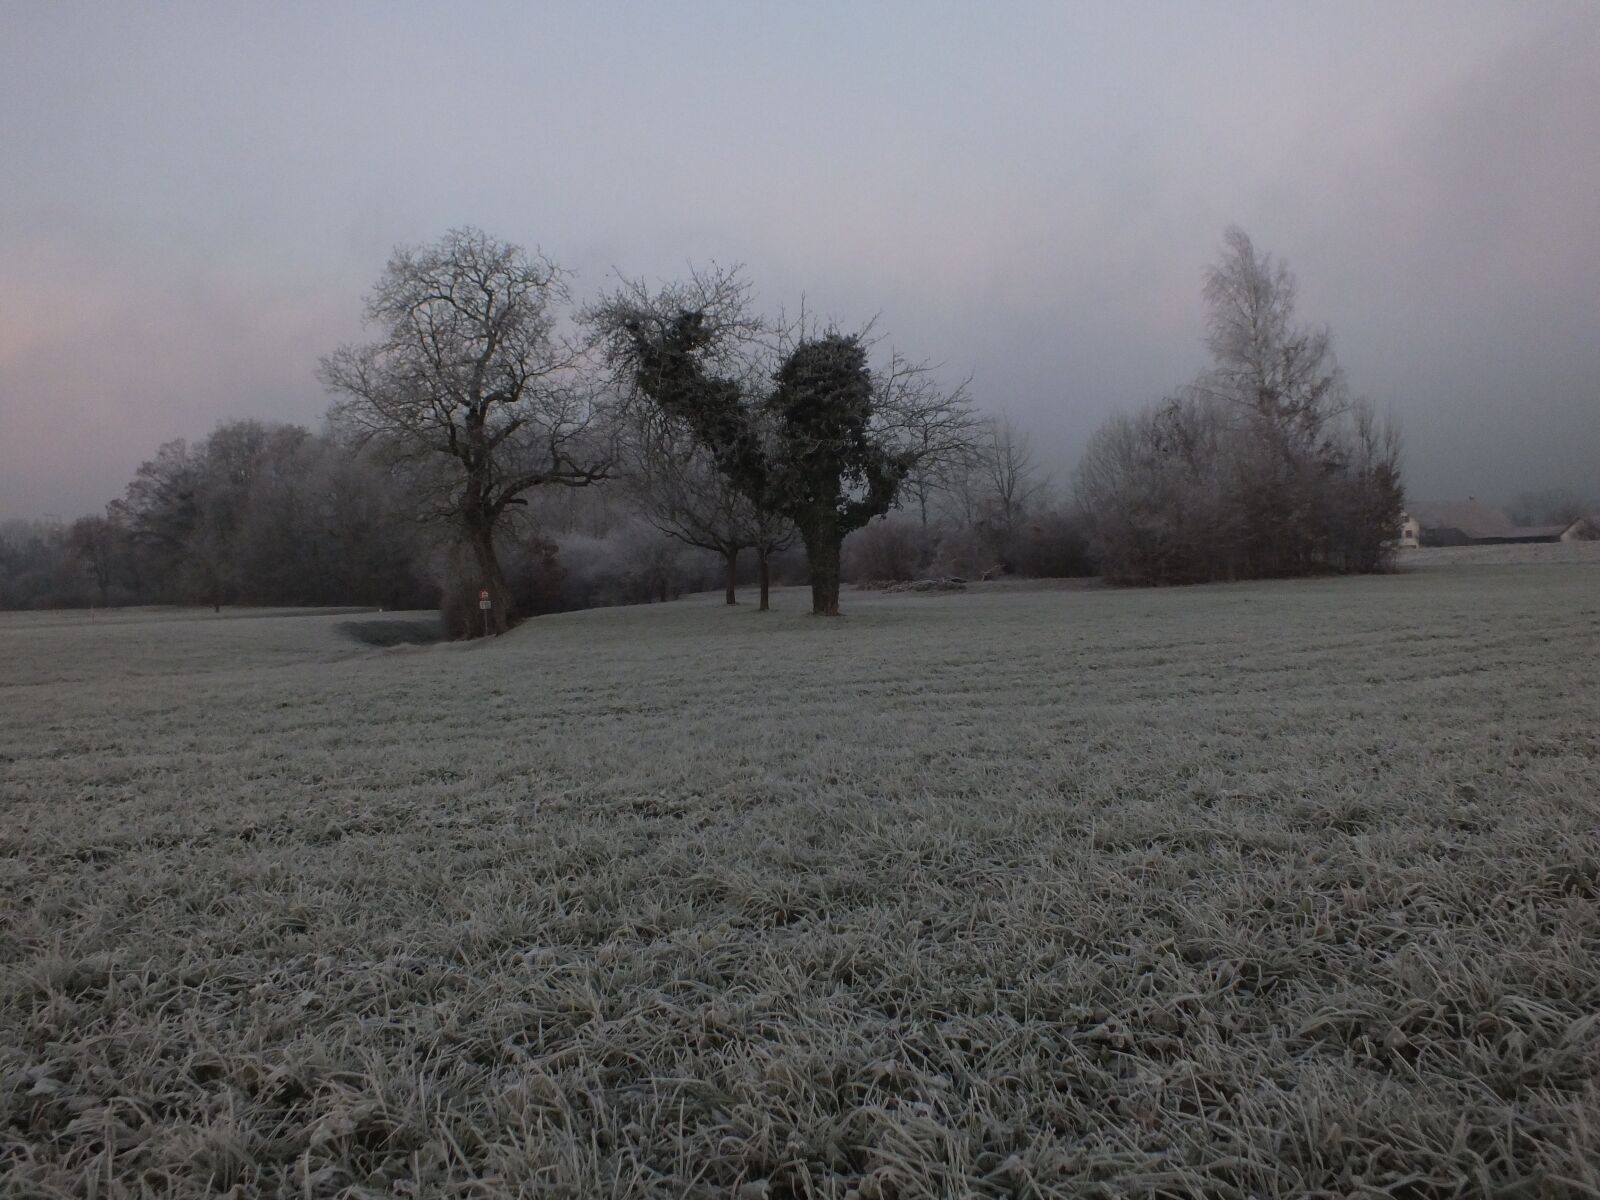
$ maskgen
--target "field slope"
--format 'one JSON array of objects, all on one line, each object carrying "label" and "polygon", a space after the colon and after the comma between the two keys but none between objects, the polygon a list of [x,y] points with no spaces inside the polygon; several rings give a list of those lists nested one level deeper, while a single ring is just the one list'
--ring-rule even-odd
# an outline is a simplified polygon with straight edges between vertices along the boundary
[{"label": "field slope", "polygon": [[1156,591],[1052,590],[846,597],[842,621],[802,617],[798,592],[767,616],[702,600],[540,619],[491,644],[373,647],[347,636],[348,615],[49,615],[0,619],[0,1196],[853,1196],[1600,1195],[1600,562],[1522,565],[1464,562],[1387,577]]}]

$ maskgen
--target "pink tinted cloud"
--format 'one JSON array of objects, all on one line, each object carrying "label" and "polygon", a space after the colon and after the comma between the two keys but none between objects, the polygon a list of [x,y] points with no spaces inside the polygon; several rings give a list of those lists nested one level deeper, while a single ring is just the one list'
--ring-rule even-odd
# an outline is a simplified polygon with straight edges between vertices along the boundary
[{"label": "pink tinted cloud", "polygon": [[207,263],[183,262],[151,255],[136,263],[107,264],[67,246],[46,243],[29,246],[0,285],[0,499],[0,518],[57,515],[67,518],[96,509],[119,494],[135,468],[165,440],[202,437],[223,417],[244,416],[315,423],[327,405],[313,374],[318,356],[357,332],[359,297],[309,273],[262,277]]}]

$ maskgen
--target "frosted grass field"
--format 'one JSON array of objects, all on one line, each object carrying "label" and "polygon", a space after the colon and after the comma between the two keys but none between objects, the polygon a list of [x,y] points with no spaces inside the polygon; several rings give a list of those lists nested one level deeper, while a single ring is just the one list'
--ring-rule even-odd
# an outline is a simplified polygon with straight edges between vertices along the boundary
[{"label": "frosted grass field", "polygon": [[703,600],[539,619],[492,644],[370,647],[346,636],[350,615],[49,614],[0,618],[0,1196],[834,1196],[1600,1195],[1600,557],[1589,551],[1526,564],[1425,553],[1398,576],[1154,591],[1011,589],[936,596],[846,594],[843,621],[809,619],[795,590],[769,615]]}]

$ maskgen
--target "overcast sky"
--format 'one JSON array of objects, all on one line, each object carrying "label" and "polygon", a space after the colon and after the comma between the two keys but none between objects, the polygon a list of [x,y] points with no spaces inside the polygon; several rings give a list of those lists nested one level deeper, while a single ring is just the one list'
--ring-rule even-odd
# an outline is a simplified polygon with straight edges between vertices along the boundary
[{"label": "overcast sky", "polygon": [[1552,484],[1600,492],[1600,3],[1059,4],[909,3],[101,4],[0,0],[0,517],[75,516],[108,502],[164,440],[203,437],[220,419],[249,416],[317,424],[328,402],[314,376],[318,356],[361,336],[361,301],[395,244],[423,242],[465,223],[544,251],[576,272],[580,296],[603,290],[613,271],[664,279],[705,261],[743,262],[766,305],[807,305],[853,323],[875,314],[897,348],[973,376],[979,401],[1020,421],[1063,475],[1106,414],[1159,397],[1203,366],[1201,276],[1231,221],[1296,270],[1303,317],[1328,324],[1353,385],[1403,422],[1412,495],[1498,498]]}]

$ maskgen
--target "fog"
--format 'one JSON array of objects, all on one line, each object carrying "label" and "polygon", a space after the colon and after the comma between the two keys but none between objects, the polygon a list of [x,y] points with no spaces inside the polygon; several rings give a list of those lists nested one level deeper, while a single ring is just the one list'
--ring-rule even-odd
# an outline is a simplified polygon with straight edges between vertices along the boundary
[{"label": "fog", "polygon": [[1054,6],[890,5],[451,5],[95,6],[0,3],[0,476],[0,517],[72,516],[101,507],[163,440],[202,437],[221,419],[246,416],[317,423],[328,402],[314,376],[318,356],[360,335],[361,300],[396,243],[421,243],[468,222],[550,254],[573,271],[580,298],[624,274],[665,279],[709,260],[743,263],[768,307],[806,305],[852,325],[872,317],[896,347],[973,379],[977,400],[1025,425],[1061,478],[1104,416],[1172,390],[1203,364],[1201,274],[1233,222],[1296,269],[1304,317],[1329,324],[1353,386],[1403,423],[1412,495],[1500,498],[1533,486],[1600,490],[1600,6],[1466,3],[1432,4]]}]

